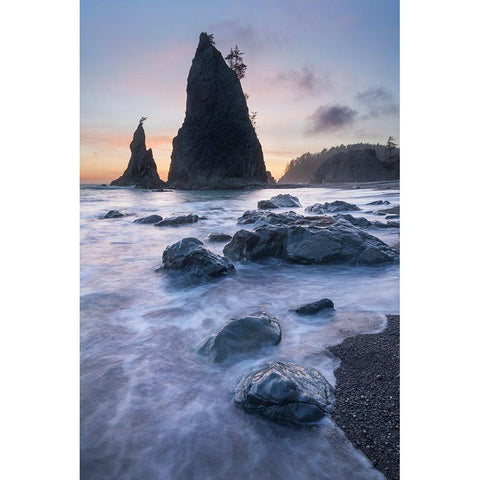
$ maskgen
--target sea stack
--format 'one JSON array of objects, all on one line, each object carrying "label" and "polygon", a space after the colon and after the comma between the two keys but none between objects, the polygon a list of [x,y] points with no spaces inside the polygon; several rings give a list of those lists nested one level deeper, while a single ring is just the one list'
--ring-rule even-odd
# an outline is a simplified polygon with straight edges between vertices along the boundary
[{"label": "sea stack", "polygon": [[144,117],[142,117],[134,134],[133,139],[130,145],[131,156],[127,168],[121,177],[111,182],[111,186],[134,186],[137,188],[154,189],[161,188],[166,185],[159,177],[156,164],[153,158],[152,149],[146,149],[145,136],[143,125]]},{"label": "sea stack", "polygon": [[209,35],[201,33],[198,46],[188,75],[186,113],[184,122],[173,142],[173,148],[167,184],[179,188],[239,188],[255,185],[266,185],[267,177],[262,148],[250,119],[247,105],[240,81],[234,71],[228,67],[220,51],[216,49]]}]

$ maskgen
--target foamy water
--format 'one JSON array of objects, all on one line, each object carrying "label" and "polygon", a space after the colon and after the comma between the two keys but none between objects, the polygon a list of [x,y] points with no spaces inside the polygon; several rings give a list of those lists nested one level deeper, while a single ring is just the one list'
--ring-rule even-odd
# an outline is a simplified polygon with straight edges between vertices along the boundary
[{"label": "foamy water", "polygon": [[[399,266],[370,267],[293,265],[275,259],[258,263],[235,263],[236,273],[210,283],[179,289],[164,272],[155,272],[166,246],[186,237],[193,236],[203,241],[209,232],[232,233],[247,226],[236,226],[237,218],[247,210],[256,208],[257,201],[281,193],[290,193],[298,197],[304,207],[319,202],[342,200],[357,204],[363,211],[350,213],[372,219],[383,219],[363,212],[386,207],[366,206],[372,200],[387,199],[395,206],[400,202],[397,190],[349,190],[308,188],[304,189],[213,192],[152,192],[121,189],[81,188],[81,465],[83,479],[351,479],[384,478],[345,437],[343,432],[328,418],[315,429],[296,429],[278,425],[259,416],[246,414],[233,403],[232,388],[239,377],[271,360],[288,361],[317,368],[335,385],[334,371],[337,360],[324,349],[351,335],[381,330],[385,321],[384,313],[397,313],[399,309]],[[212,365],[195,352],[203,340],[231,318],[257,311],[266,310],[277,317],[282,327],[282,342],[236,363],[222,366]],[[165,216],[189,213],[209,217],[194,224],[172,227],[134,224],[133,219],[153,214]],[[293,307],[325,297],[334,300],[336,312],[330,316],[305,319],[289,311]],[[398,229],[372,229],[366,230],[392,245],[398,243]],[[99,219],[112,208],[133,215],[116,219]],[[223,243],[205,243],[213,251],[221,253]],[[296,208],[288,209],[304,214],[304,208]]]}]

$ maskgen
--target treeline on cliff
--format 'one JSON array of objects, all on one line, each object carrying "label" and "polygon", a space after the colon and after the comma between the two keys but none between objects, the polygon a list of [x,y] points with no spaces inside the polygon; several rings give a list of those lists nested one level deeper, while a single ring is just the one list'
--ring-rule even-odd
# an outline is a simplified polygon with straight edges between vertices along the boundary
[{"label": "treeline on cliff", "polygon": [[[283,175],[278,181],[279,184],[288,184],[311,183],[311,182],[320,166],[339,153],[354,150],[374,149],[377,157],[380,161],[384,160],[386,155],[385,146],[381,144],[361,143],[345,145],[343,144],[329,148],[324,148],[321,152],[313,153],[307,152],[289,162],[286,167]],[[399,157],[400,153],[399,149],[396,148],[389,154],[394,157]]]}]

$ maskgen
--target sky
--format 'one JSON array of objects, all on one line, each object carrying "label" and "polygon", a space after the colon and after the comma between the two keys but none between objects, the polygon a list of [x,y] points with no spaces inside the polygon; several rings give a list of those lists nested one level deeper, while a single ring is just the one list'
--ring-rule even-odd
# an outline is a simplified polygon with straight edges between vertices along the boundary
[{"label": "sky", "polygon": [[250,112],[257,112],[256,127],[267,167],[278,180],[288,162],[306,152],[317,152],[334,145],[362,142],[385,143],[390,135],[399,142],[399,0],[241,0],[227,2],[218,0],[180,0],[175,2],[159,0],[80,0],[80,67],[81,181],[85,183],[108,183],[123,174],[130,156],[129,145],[141,115],[148,117],[144,125],[147,148],[151,148],[162,180],[167,178],[173,139],[184,120],[186,99],[186,81],[200,33],[205,31],[214,35],[217,48],[226,56],[232,47],[238,44],[247,67],[246,76],[242,81],[243,91],[247,93]]}]

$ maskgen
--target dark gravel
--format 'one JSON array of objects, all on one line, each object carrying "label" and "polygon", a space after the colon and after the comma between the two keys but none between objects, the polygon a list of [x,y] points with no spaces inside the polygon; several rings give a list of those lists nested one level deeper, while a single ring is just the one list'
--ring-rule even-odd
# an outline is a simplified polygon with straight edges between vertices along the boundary
[{"label": "dark gravel", "polygon": [[335,390],[336,407],[332,417],[353,444],[362,451],[372,461],[373,465],[385,475],[388,480],[399,480],[400,417],[399,398],[400,377],[399,354],[399,326],[400,320],[398,315],[388,315],[388,326],[381,334],[360,335],[347,339],[340,345],[330,348],[330,351],[341,359],[341,364],[335,373],[337,382]]}]

